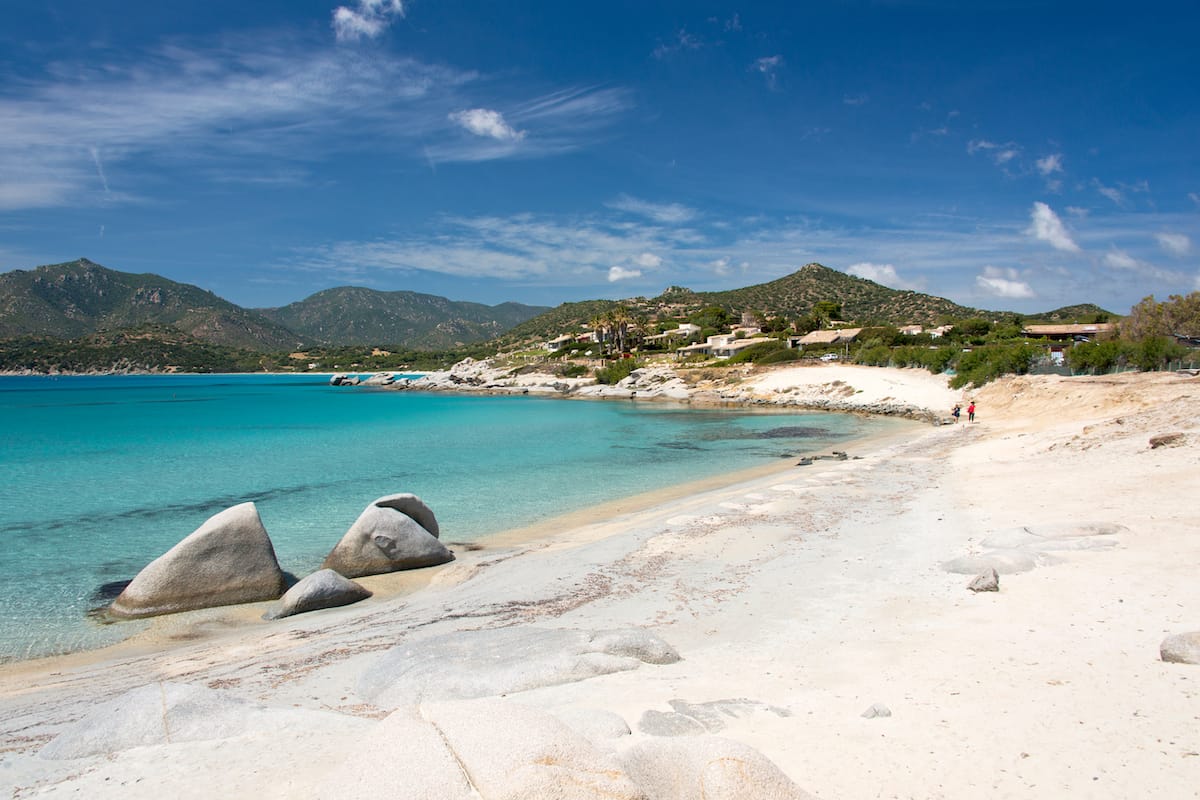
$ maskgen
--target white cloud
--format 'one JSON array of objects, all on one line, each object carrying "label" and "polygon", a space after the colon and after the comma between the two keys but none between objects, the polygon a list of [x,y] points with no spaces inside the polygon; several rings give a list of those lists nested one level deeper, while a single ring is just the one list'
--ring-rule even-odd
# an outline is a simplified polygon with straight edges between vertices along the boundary
[{"label": "white cloud", "polygon": [[1178,285],[1186,280],[1185,274],[1160,268],[1148,261],[1135,257],[1126,251],[1113,247],[1104,256],[1103,263],[1108,267],[1125,272],[1133,273],[1140,280],[1147,280]]},{"label": "white cloud", "polygon": [[479,108],[455,112],[448,115],[450,119],[468,131],[478,136],[495,139],[499,141],[515,142],[521,140],[525,135],[524,131],[518,131],[508,124],[501,113],[494,110]]},{"label": "white cloud", "polygon": [[1140,269],[1140,262],[1126,252],[1119,249],[1114,248],[1104,255],[1104,263],[1109,266],[1118,269],[1131,271]]},{"label": "white cloud", "polygon": [[867,94],[859,94],[855,95],[847,95],[843,97],[843,104],[851,106],[858,106],[863,105],[868,102],[869,98]]},{"label": "white cloud", "polygon": [[1106,186],[1097,179],[1093,179],[1093,185],[1099,193],[1117,205],[1122,205],[1124,201],[1124,196],[1122,192],[1119,188]]},{"label": "white cloud", "polygon": [[1037,168],[1041,175],[1048,176],[1054,173],[1063,172],[1062,160],[1063,158],[1061,154],[1050,154],[1039,159],[1035,162]]},{"label": "white cloud", "polygon": [[1032,224],[1027,233],[1042,241],[1046,242],[1056,249],[1068,252],[1080,252],[1081,248],[1077,245],[1056,213],[1046,204],[1040,201],[1034,203],[1031,213]]},{"label": "white cloud", "polygon": [[751,70],[756,71],[764,76],[768,87],[773,90],[777,87],[777,74],[784,61],[783,57],[779,55],[758,58],[751,66]]},{"label": "white cloud", "polygon": [[375,38],[382,34],[395,18],[404,18],[405,12],[402,0],[359,0],[354,7],[340,6],[334,10],[332,23],[337,41],[353,41],[364,38]]},{"label": "white cloud", "polygon": [[608,281],[611,283],[638,278],[642,276],[641,270],[633,270],[618,266],[610,266],[608,273]]},{"label": "white cloud", "polygon": [[667,43],[661,43],[655,47],[652,53],[655,58],[660,60],[665,59],[679,52],[686,50],[695,50],[700,48],[704,45],[697,37],[689,33],[684,29],[680,29],[677,33],[674,41]]},{"label": "white cloud", "polygon": [[976,286],[986,294],[991,296],[1012,299],[1023,299],[1034,298],[1036,294],[1028,283],[1020,278],[1019,273],[1015,270],[986,266],[981,274],[976,277]]},{"label": "white cloud", "polygon": [[1191,250],[1191,241],[1189,237],[1183,234],[1168,233],[1164,232],[1156,234],[1155,238],[1162,249],[1172,255],[1181,257],[1187,255]]},{"label": "white cloud", "polygon": [[892,264],[876,264],[868,262],[860,262],[846,268],[847,274],[870,280],[895,289],[908,289],[915,287],[900,276]]},{"label": "white cloud", "polygon": [[634,263],[641,267],[649,269],[655,269],[661,266],[663,262],[662,258],[651,253],[646,252],[638,255],[632,259]]},{"label": "white cloud", "polygon": [[638,199],[623,194],[617,200],[607,203],[609,207],[648,218],[663,224],[681,224],[693,220],[696,216],[695,210],[677,203],[659,204]]},{"label": "white cloud", "polygon": [[1003,166],[1020,156],[1021,148],[1014,143],[1010,142],[1002,144],[983,139],[968,141],[967,150],[968,154],[973,155],[980,152],[989,153],[993,162],[999,166]]}]

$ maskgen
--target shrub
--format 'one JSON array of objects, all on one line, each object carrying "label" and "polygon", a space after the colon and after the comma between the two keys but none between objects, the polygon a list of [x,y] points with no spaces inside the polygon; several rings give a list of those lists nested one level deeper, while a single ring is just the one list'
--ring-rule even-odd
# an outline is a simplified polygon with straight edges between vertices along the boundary
[{"label": "shrub", "polygon": [[979,387],[1003,375],[1010,374],[1027,374],[1032,363],[1043,353],[1042,348],[1031,344],[1019,343],[1008,345],[990,345],[977,348],[967,353],[960,354],[956,368],[956,374],[950,381],[950,387],[956,389],[968,386]]},{"label": "shrub", "polygon": [[767,354],[756,361],[760,364],[769,364],[790,362],[800,360],[801,356],[796,349],[783,348]]},{"label": "shrub", "polygon": [[586,366],[579,364],[572,363],[564,367],[562,371],[562,376],[568,378],[576,378],[581,377],[587,374],[588,370]]},{"label": "shrub", "polygon": [[726,365],[757,362],[766,357],[787,348],[781,341],[769,341],[752,345],[731,357],[720,362]]},{"label": "shrub", "polygon": [[854,362],[860,364],[876,366],[886,366],[890,364],[892,360],[892,349],[883,344],[879,343],[862,347],[857,352],[854,358]]},{"label": "shrub", "polygon": [[602,384],[615,384],[624,378],[628,376],[639,366],[635,359],[629,358],[623,358],[615,361],[606,367],[595,370],[595,376],[597,381]]}]

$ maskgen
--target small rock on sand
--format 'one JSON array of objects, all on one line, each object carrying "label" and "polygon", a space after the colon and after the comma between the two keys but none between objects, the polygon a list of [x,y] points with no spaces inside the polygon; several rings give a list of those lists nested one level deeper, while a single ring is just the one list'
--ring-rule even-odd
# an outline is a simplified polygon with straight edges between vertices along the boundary
[{"label": "small rock on sand", "polygon": [[1200,664],[1200,631],[1195,631],[1174,635],[1166,638],[1160,645],[1160,655],[1163,661],[1168,662],[1191,664]]}]

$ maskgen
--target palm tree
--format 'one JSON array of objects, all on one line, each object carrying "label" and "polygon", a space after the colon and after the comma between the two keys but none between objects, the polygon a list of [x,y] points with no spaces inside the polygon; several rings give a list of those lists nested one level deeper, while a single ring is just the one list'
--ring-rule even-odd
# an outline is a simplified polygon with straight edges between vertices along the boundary
[{"label": "palm tree", "polygon": [[619,351],[623,354],[626,350],[629,323],[633,320],[628,310],[625,306],[618,306],[612,310],[607,315],[609,320],[612,324],[616,331]]},{"label": "palm tree", "polygon": [[592,316],[589,322],[594,332],[598,347],[599,355],[603,356],[605,348],[604,345],[607,319],[606,321],[606,315],[598,313]]}]

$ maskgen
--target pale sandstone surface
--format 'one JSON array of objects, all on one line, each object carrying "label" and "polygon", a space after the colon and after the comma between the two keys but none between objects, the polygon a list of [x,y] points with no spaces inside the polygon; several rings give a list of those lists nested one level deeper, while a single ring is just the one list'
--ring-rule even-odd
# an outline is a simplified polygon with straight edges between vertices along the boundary
[{"label": "pale sandstone surface", "polygon": [[[878,401],[944,410],[947,400],[976,399],[977,423],[914,427],[911,436],[833,463],[822,461],[574,527],[548,540],[503,539],[437,568],[421,590],[264,624],[253,621],[263,608],[193,612],[160,622],[151,634],[109,651],[0,667],[0,785],[18,796],[309,798],[351,764],[391,709],[358,695],[358,681],[398,646],[414,648],[460,631],[518,628],[590,631],[644,629],[668,644],[681,658],[461,703],[515,704],[511,717],[495,706],[456,706],[466,754],[486,760],[499,777],[459,791],[507,785],[517,765],[545,764],[534,738],[515,742],[510,717],[543,727],[539,714],[610,720],[614,735],[590,738],[595,763],[621,764],[631,780],[669,777],[644,756],[678,751],[671,786],[685,786],[737,758],[731,750],[709,757],[706,736],[743,746],[759,780],[786,780],[779,792],[831,798],[1090,797],[1193,797],[1200,782],[1200,666],[1162,661],[1158,647],[1168,636],[1200,629],[1200,526],[1194,506],[1200,437],[1194,418],[1200,379],[1179,375],[1008,378],[968,394],[929,384],[921,372],[840,367],[776,369],[766,374],[793,396],[841,380],[865,406]],[[192,685],[219,693],[211,738],[164,739],[77,759],[48,759],[40,753],[50,742],[96,741],[94,708],[147,685]],[[946,562],[1000,550],[1026,553],[1035,563],[1025,572],[1000,572],[999,591],[973,593]],[[416,710],[434,771],[462,762],[439,749],[434,707]],[[302,724],[278,726],[283,710],[307,713]],[[1150,445],[1162,434],[1182,434],[1168,446]],[[112,737],[138,735],[113,723]]]}]

